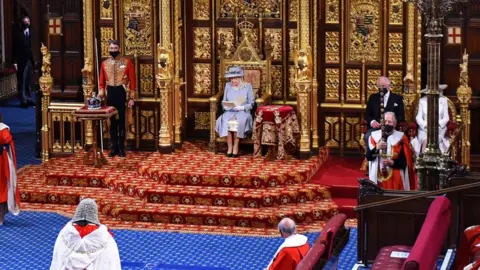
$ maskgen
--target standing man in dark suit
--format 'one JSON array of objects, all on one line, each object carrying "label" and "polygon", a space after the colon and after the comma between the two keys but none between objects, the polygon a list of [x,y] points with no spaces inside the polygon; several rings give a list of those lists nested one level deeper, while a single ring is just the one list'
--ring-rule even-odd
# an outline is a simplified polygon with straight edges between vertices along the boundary
[{"label": "standing man in dark suit", "polygon": [[380,101],[380,91],[384,91],[384,112],[393,112],[395,115],[398,123],[404,122],[405,119],[403,97],[391,92],[390,85],[390,80],[386,77],[382,76],[377,80],[376,84],[379,90],[379,92],[371,95],[369,98],[366,109],[366,117],[367,125],[368,129],[364,137],[366,145],[368,146],[368,140],[372,132],[381,128],[380,119],[381,110]]},{"label": "standing man in dark suit", "polygon": [[13,62],[17,72],[18,89],[20,101],[20,105],[23,109],[29,106],[34,106],[35,104],[31,97],[32,87],[32,83],[34,68],[34,60],[32,50],[32,41],[31,36],[32,32],[30,28],[30,18],[26,16],[22,18],[21,30],[14,35],[13,54]]}]

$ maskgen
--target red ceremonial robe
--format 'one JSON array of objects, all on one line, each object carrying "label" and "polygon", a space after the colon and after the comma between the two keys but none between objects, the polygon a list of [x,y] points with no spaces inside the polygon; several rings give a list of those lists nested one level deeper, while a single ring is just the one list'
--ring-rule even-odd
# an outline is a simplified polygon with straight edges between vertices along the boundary
[{"label": "red ceremonial robe", "polygon": [[[385,180],[380,182],[377,177],[378,173],[378,162],[381,162],[381,157],[377,158],[369,164],[370,169],[369,174],[369,178],[384,189],[397,190],[416,190],[418,189],[416,172],[414,166],[413,155],[408,138],[401,132],[395,130],[387,139],[387,153],[395,163],[402,154],[405,159],[406,167],[405,169],[392,168],[390,177]],[[373,132],[370,138],[369,145],[370,149],[376,149],[377,144],[381,138],[381,130]]]},{"label": "red ceremonial robe", "polygon": [[[480,261],[473,262],[472,257],[474,253],[480,250],[480,242],[480,226],[473,226],[466,229],[460,240],[460,244],[457,251],[454,266],[450,269],[458,270],[462,270],[468,265],[470,266],[466,269],[469,269],[475,270],[479,269]],[[473,264],[469,265],[471,261]]]},{"label": "red ceremonial robe", "polygon": [[0,203],[8,203],[8,211],[15,215],[18,215],[20,211],[20,197],[19,190],[17,187],[16,166],[16,156],[14,144],[12,137],[9,130],[9,127],[2,123],[0,123]]},{"label": "red ceremonial robe", "polygon": [[295,234],[285,239],[284,243],[280,246],[277,252],[267,268],[269,270],[294,270],[299,263],[306,255],[310,248],[307,242],[308,238],[306,236]]}]

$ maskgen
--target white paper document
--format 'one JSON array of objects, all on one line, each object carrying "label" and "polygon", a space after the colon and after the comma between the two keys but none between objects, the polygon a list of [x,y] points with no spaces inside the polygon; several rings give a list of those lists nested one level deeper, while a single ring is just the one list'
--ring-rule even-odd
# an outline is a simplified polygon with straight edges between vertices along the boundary
[{"label": "white paper document", "polygon": [[404,258],[406,259],[409,255],[409,253],[407,252],[400,252],[394,251],[392,252],[390,257],[393,258]]}]

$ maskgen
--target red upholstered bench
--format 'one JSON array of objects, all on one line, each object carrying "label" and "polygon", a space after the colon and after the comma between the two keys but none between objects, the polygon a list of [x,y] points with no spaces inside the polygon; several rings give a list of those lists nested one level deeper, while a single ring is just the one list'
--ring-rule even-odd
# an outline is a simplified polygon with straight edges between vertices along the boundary
[{"label": "red upholstered bench", "polygon": [[[447,235],[451,217],[450,200],[443,196],[440,196],[435,199],[430,206],[425,220],[413,247],[403,246],[395,246],[385,247],[381,249],[370,269],[375,270],[405,269],[409,270],[420,269],[433,270],[444,245]],[[393,251],[410,253],[406,259],[398,258],[392,258],[391,255]]]},{"label": "red upholstered bench", "polygon": [[328,221],[324,228],[312,247],[296,268],[296,270],[303,270],[322,269],[324,264],[330,259],[332,255],[338,255],[348,241],[349,237],[349,229],[345,228],[344,224],[347,218],[345,214],[337,214]]}]

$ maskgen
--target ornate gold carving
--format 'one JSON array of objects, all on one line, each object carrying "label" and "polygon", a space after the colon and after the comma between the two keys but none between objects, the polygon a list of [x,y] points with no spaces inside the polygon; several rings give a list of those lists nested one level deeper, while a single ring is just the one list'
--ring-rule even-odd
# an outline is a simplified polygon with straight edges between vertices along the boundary
[{"label": "ornate gold carving", "polygon": [[197,27],[193,29],[194,37],[194,58],[201,59],[210,59],[211,55],[211,35],[210,28],[208,27]]},{"label": "ornate gold carving", "polygon": [[289,29],[289,60],[293,60],[294,52],[296,47],[298,47],[298,30],[296,29]]},{"label": "ornate gold carving", "polygon": [[53,79],[50,74],[51,70],[51,56],[49,51],[47,47],[42,44],[41,48],[42,58],[42,75],[39,79],[40,90],[42,91],[42,102],[41,106],[42,114],[42,129],[41,127],[42,135],[42,161],[46,163],[49,159],[49,152],[50,130],[48,114],[48,109],[50,102],[50,96],[52,89],[53,83]]},{"label": "ornate gold carving", "polygon": [[271,51],[271,58],[274,60],[281,60],[283,55],[282,44],[283,43],[282,38],[282,29],[276,28],[275,29],[271,28],[267,28],[266,30],[265,28],[265,37],[264,41],[265,43],[264,48],[268,45],[270,45],[272,50]]},{"label": "ornate gold carving", "polygon": [[217,6],[219,17],[226,18],[231,18],[235,17],[235,13],[244,15],[248,17],[257,17],[259,16],[271,18],[281,18],[282,1],[278,0],[258,0],[254,1],[248,0],[238,0],[234,1],[230,0],[219,0],[219,5]]},{"label": "ornate gold carving", "polygon": [[195,130],[209,130],[210,128],[210,112],[195,112]]},{"label": "ornate gold carving", "polygon": [[194,75],[194,91],[195,95],[209,95],[211,92],[211,68],[210,64],[196,63],[195,62],[193,71]]},{"label": "ornate gold carving", "polygon": [[153,65],[151,64],[140,64],[140,89],[141,93],[145,93],[152,94],[154,89],[154,82]]},{"label": "ornate gold carving", "polygon": [[140,110],[140,135],[142,140],[154,140],[155,128],[154,122],[155,123],[154,115],[154,111],[152,110]]},{"label": "ornate gold carving", "polygon": [[359,143],[361,139],[360,124],[360,118],[356,117],[346,117],[345,120],[345,144],[346,148],[349,148],[358,149],[360,145]]},{"label": "ornate gold carving", "polygon": [[327,147],[339,147],[340,139],[340,117],[338,116],[328,116],[326,117],[325,118],[325,125],[324,140]]},{"label": "ornate gold carving", "polygon": [[156,74],[157,79],[171,79],[174,75],[174,66],[173,62],[174,58],[174,52],[173,54],[172,44],[171,44],[167,47],[160,46],[160,44],[158,44],[157,55],[157,76]]},{"label": "ornate gold carving", "polygon": [[101,46],[101,57],[108,57],[109,55],[109,41],[114,39],[114,33],[113,28],[109,27],[101,27],[100,30],[100,34],[101,38],[100,42]]},{"label": "ornate gold carving", "polygon": [[328,101],[337,101],[338,103],[340,96],[339,94],[340,90],[340,70],[336,69],[329,68],[325,70],[325,99]]},{"label": "ornate gold carving", "polygon": [[457,96],[460,106],[460,114],[464,124],[464,130],[462,133],[462,140],[461,144],[462,150],[461,149],[462,163],[465,164],[470,169],[470,158],[471,144],[470,140],[471,114],[469,107],[472,97],[472,89],[468,84],[469,80],[468,73],[468,60],[469,56],[465,50],[463,57],[462,56],[463,61],[460,65],[460,85],[457,89]]},{"label": "ornate gold carving", "polygon": [[391,84],[390,83],[391,91],[394,93],[399,94],[401,95],[403,91],[403,84],[402,71],[400,70],[389,70],[388,72],[388,76],[390,80]]},{"label": "ornate gold carving", "polygon": [[389,56],[388,63],[391,64],[396,64],[401,65],[403,60],[403,34],[401,33],[389,33]]},{"label": "ornate gold carving", "polygon": [[325,5],[326,19],[326,23],[329,24],[338,24],[339,22],[339,2],[341,1],[335,0],[327,0]]},{"label": "ornate gold carving", "polygon": [[296,81],[311,81],[313,75],[312,71],[313,67],[312,56],[311,48],[309,46],[304,49],[299,50],[298,52],[294,52],[294,66],[296,70]]},{"label": "ornate gold carving", "polygon": [[381,70],[368,70],[367,73],[367,99],[365,100],[368,100],[369,96],[378,92],[378,87],[377,89],[376,83],[377,79],[381,76]]},{"label": "ornate gold carving", "polygon": [[348,60],[351,61],[363,61],[362,60],[378,62],[380,61],[380,13],[380,0],[350,0],[349,15],[348,35],[350,39],[348,50]]},{"label": "ornate gold carving", "polygon": [[272,67],[272,84],[273,96],[280,98],[284,97],[283,96],[283,83],[282,68],[284,68],[280,65],[275,65],[273,66]]},{"label": "ornate gold carving", "polygon": [[325,62],[330,63],[339,63],[340,59],[340,41],[339,32],[326,32],[325,35],[326,35],[326,39],[325,44],[326,42],[325,51]]},{"label": "ornate gold carving", "polygon": [[135,53],[139,55],[153,55],[152,44],[152,38],[151,17],[152,17],[151,4],[151,0],[123,0],[123,12],[124,10],[123,18],[125,27],[124,28],[124,55],[134,55]]},{"label": "ornate gold carving", "polygon": [[289,21],[297,21],[298,15],[298,0],[290,0],[289,3]]},{"label": "ornate gold carving", "polygon": [[235,50],[235,46],[234,29],[232,28],[217,28],[217,44],[218,52],[216,53],[220,54],[220,46],[224,46],[225,58],[230,58],[233,54]]},{"label": "ornate gold carving", "polygon": [[173,109],[173,105],[171,101],[172,91],[172,84],[174,68],[173,63],[174,58],[171,43],[168,49],[157,43],[157,50],[158,54],[157,61],[157,69],[156,80],[157,86],[160,90],[160,121],[159,144],[160,148],[171,150],[171,147],[173,143],[173,139],[171,133],[173,127],[171,126],[173,121],[170,113]]},{"label": "ornate gold carving", "polygon": [[360,70],[358,69],[347,69],[346,74],[346,100],[349,101],[360,101],[361,86]]},{"label": "ornate gold carving", "polygon": [[170,0],[160,0],[161,2],[160,7],[160,11],[159,18],[161,19],[160,40],[159,38],[160,44],[161,46],[165,47],[172,43],[171,36],[171,31],[170,20],[171,22],[170,7],[171,5]]},{"label": "ornate gold carving", "polygon": [[289,97],[294,97],[297,95],[297,91],[294,85],[295,83],[296,74],[296,70],[294,65],[289,65],[288,73],[289,75],[289,82],[290,86],[288,90],[289,90],[289,94],[288,92]]},{"label": "ornate gold carving", "polygon": [[193,3],[193,19],[196,20],[210,20],[210,0],[194,0]]},{"label": "ornate gold carving", "polygon": [[300,0],[300,9],[299,24],[298,22],[297,27],[299,30],[300,36],[299,48],[304,49],[310,46],[311,46],[310,41],[310,1],[308,0]]},{"label": "ornate gold carving", "polygon": [[104,5],[105,1],[98,1],[100,8],[100,19],[106,20],[110,20],[113,19],[113,10],[112,6],[111,1],[110,1],[109,5]]},{"label": "ornate gold carving", "polygon": [[389,11],[389,24],[392,25],[402,25],[403,23],[403,1],[401,0],[390,0],[389,3],[390,6]]}]

